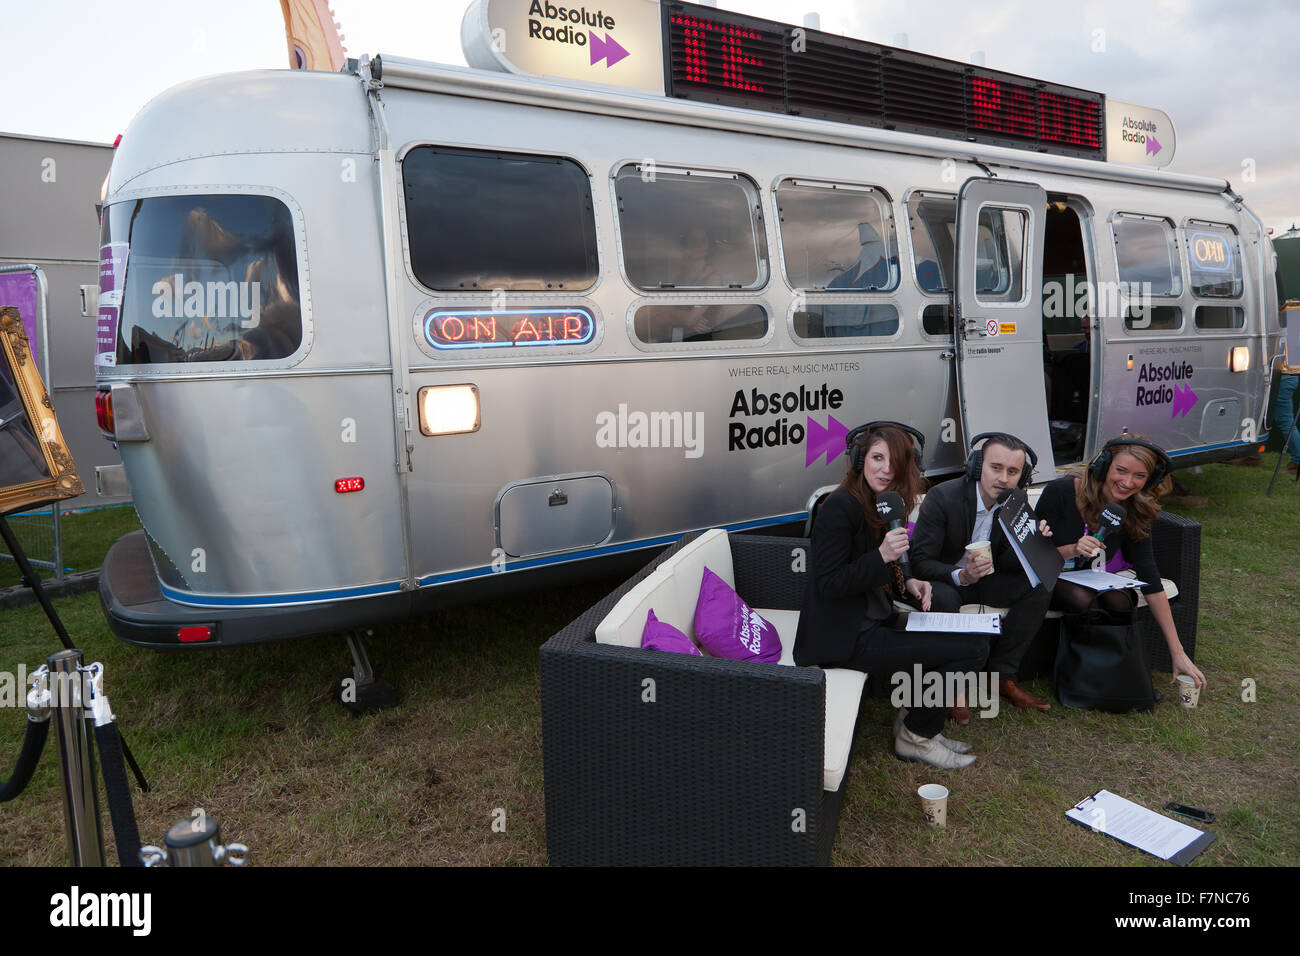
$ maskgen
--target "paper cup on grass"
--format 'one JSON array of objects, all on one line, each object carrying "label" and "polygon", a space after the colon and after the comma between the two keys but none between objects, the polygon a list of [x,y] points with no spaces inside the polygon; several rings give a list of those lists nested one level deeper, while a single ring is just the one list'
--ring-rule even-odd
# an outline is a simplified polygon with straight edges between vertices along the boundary
[{"label": "paper cup on grass", "polygon": [[1187,675],[1178,675],[1179,702],[1184,709],[1193,709],[1197,707],[1200,692],[1195,679]]},{"label": "paper cup on grass", "polygon": [[946,806],[949,792],[946,787],[936,784],[927,784],[918,788],[917,794],[920,798],[923,817],[928,824],[939,827],[946,827]]},{"label": "paper cup on grass", "polygon": [[978,556],[986,560],[991,561],[991,541],[980,541],[972,542],[966,546],[966,552],[972,558]]}]

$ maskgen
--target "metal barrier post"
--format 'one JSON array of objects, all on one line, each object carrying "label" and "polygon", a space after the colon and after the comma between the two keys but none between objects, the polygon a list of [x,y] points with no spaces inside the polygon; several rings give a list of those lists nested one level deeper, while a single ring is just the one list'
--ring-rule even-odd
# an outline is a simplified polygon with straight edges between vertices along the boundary
[{"label": "metal barrier post", "polygon": [[102,867],[104,863],[104,843],[100,819],[92,743],[88,733],[82,690],[82,651],[75,649],[58,651],[47,658],[54,710],[65,811],[66,828],[71,865],[82,867]]},{"label": "metal barrier post", "polygon": [[214,820],[202,817],[182,820],[174,824],[164,837],[165,849],[151,845],[140,848],[140,858],[145,867],[199,867],[240,866],[245,865],[249,851],[245,845],[236,843],[221,845],[220,824]]}]

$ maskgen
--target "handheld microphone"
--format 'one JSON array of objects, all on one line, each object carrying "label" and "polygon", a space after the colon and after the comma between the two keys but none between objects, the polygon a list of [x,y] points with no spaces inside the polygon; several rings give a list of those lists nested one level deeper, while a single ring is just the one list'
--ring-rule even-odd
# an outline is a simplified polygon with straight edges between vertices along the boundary
[{"label": "handheld microphone", "polygon": [[[906,512],[903,500],[899,494],[888,490],[877,497],[876,507],[879,515],[886,523],[891,531],[905,526],[906,518]],[[908,556],[905,552],[896,559],[905,579],[912,577]]]},{"label": "handheld microphone", "polygon": [[1108,531],[1118,529],[1123,523],[1127,515],[1126,509],[1117,503],[1111,503],[1104,508],[1099,516],[1097,532],[1095,536],[1099,541],[1103,541]]}]

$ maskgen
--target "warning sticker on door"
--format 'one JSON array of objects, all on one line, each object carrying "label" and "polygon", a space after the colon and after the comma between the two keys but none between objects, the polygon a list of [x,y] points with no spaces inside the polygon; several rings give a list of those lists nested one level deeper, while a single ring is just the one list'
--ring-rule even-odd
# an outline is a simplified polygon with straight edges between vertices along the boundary
[{"label": "warning sticker on door", "polygon": [[999,328],[1001,334],[1015,334],[1017,330],[1017,324],[1013,322],[1009,323],[1000,323]]},{"label": "warning sticker on door", "polygon": [[986,323],[986,331],[989,336],[996,336],[1000,333],[999,324],[995,319],[989,319]]}]

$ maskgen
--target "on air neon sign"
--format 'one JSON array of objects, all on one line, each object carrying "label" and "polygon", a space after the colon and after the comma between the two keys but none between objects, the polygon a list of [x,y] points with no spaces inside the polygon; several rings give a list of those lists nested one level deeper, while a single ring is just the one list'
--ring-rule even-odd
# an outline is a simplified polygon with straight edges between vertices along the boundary
[{"label": "on air neon sign", "polygon": [[560,309],[436,310],[429,313],[424,322],[425,338],[433,348],[442,349],[547,346],[579,346],[592,342],[595,332],[595,321],[591,311],[580,307],[568,307]]}]

